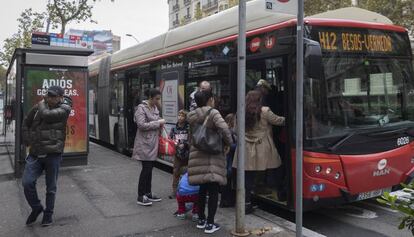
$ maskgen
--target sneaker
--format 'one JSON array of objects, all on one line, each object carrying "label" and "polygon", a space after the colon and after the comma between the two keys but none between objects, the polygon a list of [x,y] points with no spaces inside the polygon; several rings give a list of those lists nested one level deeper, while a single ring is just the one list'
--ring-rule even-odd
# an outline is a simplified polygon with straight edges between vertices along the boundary
[{"label": "sneaker", "polygon": [[210,234],[215,232],[219,230],[220,228],[221,227],[217,224],[207,224],[205,228],[204,232]]},{"label": "sneaker", "polygon": [[195,222],[199,220],[199,217],[197,213],[194,213],[192,216],[192,221]]},{"label": "sneaker", "polygon": [[43,215],[42,224],[41,222],[42,226],[43,226],[46,227],[44,226],[49,226],[53,223],[52,216],[51,214],[45,214]]},{"label": "sneaker", "polygon": [[145,195],[148,199],[150,201],[154,202],[158,202],[162,200],[162,199],[151,193]]},{"label": "sneaker", "polygon": [[175,216],[179,219],[184,220],[186,216],[185,217],[185,213],[180,213],[182,214],[178,214]]},{"label": "sneaker", "polygon": [[43,207],[41,207],[37,209],[33,209],[32,211],[28,217],[26,223],[26,225],[30,226],[31,225],[35,222],[38,217],[43,211]]},{"label": "sneaker", "polygon": [[148,206],[152,205],[152,202],[148,199],[146,195],[142,195],[144,196],[139,196],[137,200],[137,204],[144,206]]},{"label": "sneaker", "polygon": [[199,229],[204,229],[206,226],[206,220],[204,219],[198,219],[198,222],[196,227]]}]

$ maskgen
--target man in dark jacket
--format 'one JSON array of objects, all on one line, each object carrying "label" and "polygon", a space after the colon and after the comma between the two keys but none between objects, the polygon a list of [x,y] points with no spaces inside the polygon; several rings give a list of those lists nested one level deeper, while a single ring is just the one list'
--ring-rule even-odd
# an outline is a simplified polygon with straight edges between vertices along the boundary
[{"label": "man in dark jacket", "polygon": [[[26,225],[30,225],[34,223],[39,215],[44,211],[42,225],[47,226],[52,224],[52,217],[55,200],[57,178],[65,143],[66,133],[66,124],[71,110],[72,102],[70,98],[63,96],[64,91],[61,87],[55,86],[48,87],[48,94],[29,111],[23,122],[23,142],[30,147],[29,154],[26,159],[26,163],[22,181],[25,196],[28,203],[31,207],[32,211],[26,221]],[[45,169],[46,181],[46,209],[43,208],[38,197],[35,183]]]}]

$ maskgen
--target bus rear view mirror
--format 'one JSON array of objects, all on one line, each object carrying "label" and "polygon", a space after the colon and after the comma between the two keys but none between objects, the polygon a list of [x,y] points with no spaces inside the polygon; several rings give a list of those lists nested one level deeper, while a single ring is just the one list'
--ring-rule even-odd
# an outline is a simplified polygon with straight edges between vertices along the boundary
[{"label": "bus rear view mirror", "polygon": [[312,78],[317,79],[321,78],[322,68],[322,53],[321,48],[319,43],[315,41],[307,39],[305,39],[304,44],[304,65],[306,76]]}]

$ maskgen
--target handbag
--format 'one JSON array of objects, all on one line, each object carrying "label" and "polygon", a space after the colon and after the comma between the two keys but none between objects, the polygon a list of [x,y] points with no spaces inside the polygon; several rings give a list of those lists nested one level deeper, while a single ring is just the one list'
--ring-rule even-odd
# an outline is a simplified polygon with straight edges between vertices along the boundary
[{"label": "handbag", "polygon": [[212,107],[207,113],[206,117],[203,123],[201,124],[199,123],[195,124],[193,129],[192,130],[192,145],[198,149],[204,152],[211,154],[218,154],[223,152],[222,135],[215,130],[206,126]]},{"label": "handbag", "polygon": [[161,131],[159,138],[159,144],[158,151],[159,155],[174,156],[176,153],[175,142],[171,139],[169,138],[165,128],[164,126],[163,129]]}]

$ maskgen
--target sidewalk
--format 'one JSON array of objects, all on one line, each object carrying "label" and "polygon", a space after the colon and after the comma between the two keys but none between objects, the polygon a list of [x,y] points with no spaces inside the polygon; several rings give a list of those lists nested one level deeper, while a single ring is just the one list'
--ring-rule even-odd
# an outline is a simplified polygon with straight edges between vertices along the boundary
[{"label": "sidewalk", "polygon": [[[136,202],[137,182],[140,170],[140,163],[132,160],[128,157],[94,144],[90,142],[89,166],[62,168],[58,183],[58,190],[55,208],[54,223],[51,227],[40,227],[41,215],[34,227],[26,227],[24,224],[30,210],[24,198],[20,180],[0,180],[0,204],[1,208],[0,219],[0,236],[74,236],[149,237],[180,236],[185,237],[210,236],[195,227],[195,223],[190,220],[180,220],[171,215],[177,208],[176,202],[167,198],[171,188],[171,174],[157,169],[153,170],[152,188],[154,192],[163,198],[162,202],[155,203],[150,207],[137,206]],[[275,236],[280,237],[295,236],[295,228],[294,224],[263,211],[257,210],[254,215],[246,215],[246,228],[253,231],[252,236]],[[230,208],[223,209],[219,208],[216,215],[216,220],[223,228],[211,236],[231,236],[230,232],[234,227],[234,209]],[[45,191],[44,178],[38,179],[38,189],[41,200],[45,201]],[[303,232],[304,236],[322,236],[305,228]],[[260,229],[266,229],[265,233],[261,233]]]},{"label": "sidewalk", "polygon": [[[4,142],[1,142],[0,143],[0,182],[5,180],[9,180],[13,178],[14,176],[14,170],[13,170],[11,161],[8,155],[7,149]],[[0,134],[0,141],[2,141],[3,138]]]}]

